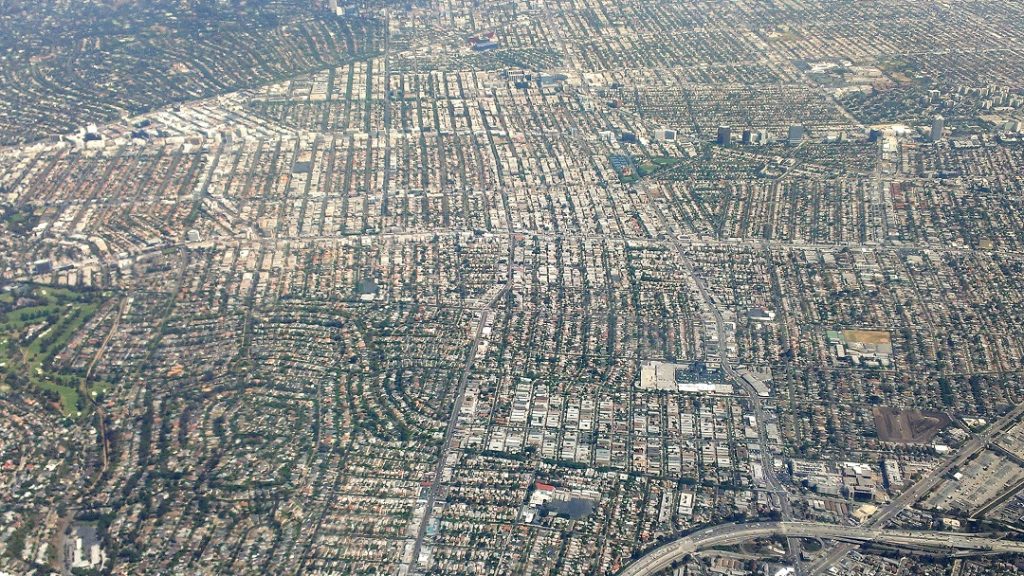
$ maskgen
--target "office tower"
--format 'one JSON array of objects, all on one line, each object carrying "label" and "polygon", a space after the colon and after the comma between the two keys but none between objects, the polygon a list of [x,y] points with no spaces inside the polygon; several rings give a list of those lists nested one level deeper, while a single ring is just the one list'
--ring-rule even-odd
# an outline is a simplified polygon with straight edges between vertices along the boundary
[{"label": "office tower", "polygon": [[803,140],[805,133],[805,128],[801,125],[793,125],[789,127],[788,133],[788,137],[787,141],[789,145],[794,146],[799,144]]},{"label": "office tower", "polygon": [[933,142],[937,142],[943,138],[944,126],[944,118],[940,115],[936,115],[933,119],[930,134],[930,140]]},{"label": "office tower", "polygon": [[722,146],[729,146],[731,142],[731,127],[722,125],[724,126],[719,126],[718,131],[717,143]]}]

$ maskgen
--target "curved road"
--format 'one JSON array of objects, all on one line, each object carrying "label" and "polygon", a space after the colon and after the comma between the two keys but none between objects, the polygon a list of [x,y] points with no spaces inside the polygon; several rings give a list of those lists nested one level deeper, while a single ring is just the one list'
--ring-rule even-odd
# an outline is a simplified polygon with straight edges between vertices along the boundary
[{"label": "curved road", "polygon": [[724,524],[699,531],[657,548],[624,568],[618,576],[648,576],[671,566],[672,562],[681,559],[687,554],[716,546],[736,544],[758,538],[777,536],[788,537],[815,537],[841,540],[849,542],[877,542],[900,547],[913,548],[924,547],[950,549],[964,552],[1024,554],[1024,542],[1007,541],[976,534],[924,531],[890,530],[809,522],[760,522],[743,524]]}]

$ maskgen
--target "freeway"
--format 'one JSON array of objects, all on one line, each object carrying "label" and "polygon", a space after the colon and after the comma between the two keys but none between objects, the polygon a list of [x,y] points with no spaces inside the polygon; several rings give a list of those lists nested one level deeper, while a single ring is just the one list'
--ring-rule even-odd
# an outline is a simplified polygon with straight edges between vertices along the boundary
[{"label": "freeway", "polygon": [[985,535],[927,531],[887,530],[862,526],[847,526],[810,522],[760,522],[744,524],[725,524],[702,530],[655,549],[623,569],[618,576],[645,576],[654,574],[671,566],[673,562],[682,558],[686,555],[717,546],[738,544],[749,540],[776,536],[789,538],[800,537],[818,537],[858,543],[874,542],[904,548],[955,550],[964,555],[998,553],[1024,554],[1024,542],[1002,540]]}]

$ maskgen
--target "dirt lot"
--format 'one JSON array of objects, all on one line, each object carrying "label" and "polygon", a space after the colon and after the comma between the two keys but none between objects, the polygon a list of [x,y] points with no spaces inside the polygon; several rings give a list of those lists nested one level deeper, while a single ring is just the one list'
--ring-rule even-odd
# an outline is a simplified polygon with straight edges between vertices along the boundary
[{"label": "dirt lot", "polygon": [[857,342],[865,344],[873,344],[878,345],[891,343],[891,338],[889,332],[885,331],[871,330],[845,330],[842,335],[847,342]]},{"label": "dirt lot", "polygon": [[903,409],[888,407],[874,407],[873,412],[874,420],[879,439],[887,442],[910,443],[927,443],[941,430],[951,422],[950,418],[944,413],[931,411],[922,411],[915,409]]}]

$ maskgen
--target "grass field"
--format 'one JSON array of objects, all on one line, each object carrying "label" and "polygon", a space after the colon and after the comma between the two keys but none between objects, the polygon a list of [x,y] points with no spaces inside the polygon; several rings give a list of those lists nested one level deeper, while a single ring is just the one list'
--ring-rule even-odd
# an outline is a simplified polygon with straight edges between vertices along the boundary
[{"label": "grass field", "polygon": [[670,157],[653,157],[650,159],[640,164],[634,173],[629,175],[620,175],[620,180],[625,183],[635,182],[641,178],[654,174],[660,171],[677,165],[680,161],[679,159]]},{"label": "grass field", "polygon": [[[50,400],[56,401],[64,415],[73,418],[85,411],[79,390],[86,389],[83,375],[56,370],[51,366],[54,356],[64,349],[72,338],[99,309],[103,296],[97,293],[72,291],[68,289],[42,286],[27,286],[0,294],[0,379],[4,383],[0,392],[9,392],[12,383],[27,383],[38,389]],[[105,387],[100,383],[89,389],[100,391]]]}]

